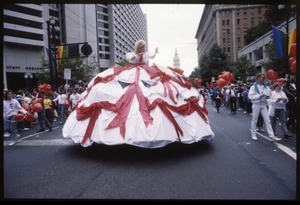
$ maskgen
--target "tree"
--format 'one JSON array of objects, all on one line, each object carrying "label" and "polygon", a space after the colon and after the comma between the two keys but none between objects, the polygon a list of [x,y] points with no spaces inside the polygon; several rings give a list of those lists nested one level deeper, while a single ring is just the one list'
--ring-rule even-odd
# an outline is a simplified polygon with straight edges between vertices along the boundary
[{"label": "tree", "polygon": [[235,65],[232,70],[232,74],[237,78],[245,82],[247,77],[250,76],[252,76],[256,74],[256,69],[254,65],[249,61],[245,55],[239,57],[236,62]]},{"label": "tree", "polygon": [[220,48],[216,42],[209,51],[209,52],[202,57],[199,61],[199,63],[200,67],[196,68],[191,74],[190,81],[192,81],[196,77],[200,77],[204,83],[206,82],[210,82],[212,77],[216,78],[220,75],[222,71],[229,71],[229,61],[228,61],[226,53],[223,51],[221,47]]},{"label": "tree", "polygon": [[276,55],[275,51],[275,47],[272,41],[265,46],[265,52],[267,53],[268,57],[267,61],[260,63],[261,66],[267,69],[267,70],[272,69],[277,72],[278,77],[284,77],[285,75],[286,70],[284,69],[286,66],[285,59],[283,58],[278,58]]},{"label": "tree", "polygon": [[[88,57],[89,61],[84,62],[84,58],[68,58],[68,51],[64,50],[57,74],[56,77],[58,78],[54,78],[55,83],[57,86],[64,85],[66,80],[64,78],[64,69],[67,68],[71,69],[71,79],[69,82],[73,84],[76,84],[78,80],[82,80],[84,82],[88,82],[94,77],[97,72],[97,66],[96,57],[94,56]],[[50,80],[49,61],[45,59],[45,57],[44,52],[41,57],[41,64],[42,72],[36,74],[36,76],[38,80],[38,85],[39,85],[50,82]],[[58,88],[53,88],[56,89]]]}]

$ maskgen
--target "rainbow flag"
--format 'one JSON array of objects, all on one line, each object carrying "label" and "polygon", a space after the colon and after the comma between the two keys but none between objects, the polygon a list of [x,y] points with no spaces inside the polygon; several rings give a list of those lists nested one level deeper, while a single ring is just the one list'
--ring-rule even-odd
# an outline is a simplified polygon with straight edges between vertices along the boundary
[{"label": "rainbow flag", "polygon": [[64,46],[60,46],[56,51],[56,68],[57,72],[59,72],[59,68],[61,59],[60,58],[62,57]]},{"label": "rainbow flag", "polygon": [[288,50],[288,54],[290,54],[290,48],[293,43],[296,43],[296,28],[292,30],[291,30],[289,34],[289,41]]},{"label": "rainbow flag", "polygon": [[273,40],[275,47],[276,56],[280,58],[284,56],[285,50],[285,36],[284,32],[280,30],[272,25],[273,35]]}]

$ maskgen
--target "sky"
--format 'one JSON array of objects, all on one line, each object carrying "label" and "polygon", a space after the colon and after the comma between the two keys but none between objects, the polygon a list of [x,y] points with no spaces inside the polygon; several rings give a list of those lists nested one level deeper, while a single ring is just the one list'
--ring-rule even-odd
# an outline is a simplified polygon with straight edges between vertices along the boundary
[{"label": "sky", "polygon": [[147,15],[148,31],[148,51],[154,53],[156,47],[158,46],[159,52],[154,59],[150,60],[150,64],[155,63],[165,66],[169,66],[173,67],[173,60],[176,47],[179,56],[181,68],[184,70],[184,75],[189,76],[194,69],[194,68],[198,66],[197,50],[197,41],[195,37],[200,21],[205,4],[140,4],[142,11]]}]

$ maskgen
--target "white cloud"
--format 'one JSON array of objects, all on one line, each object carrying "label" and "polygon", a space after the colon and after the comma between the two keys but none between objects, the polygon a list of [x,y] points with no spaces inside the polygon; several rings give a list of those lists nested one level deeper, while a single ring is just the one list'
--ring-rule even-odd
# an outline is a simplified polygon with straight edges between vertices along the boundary
[{"label": "white cloud", "polygon": [[150,61],[150,66],[152,62],[167,66],[173,66],[173,59],[176,47],[180,58],[181,70],[183,68],[185,77],[190,75],[190,74],[198,64],[197,51],[197,42],[195,38],[196,33],[202,14],[205,4],[140,4],[142,11],[147,15],[148,29],[148,49],[150,52],[154,52],[155,48],[159,47],[159,53],[156,58]]}]

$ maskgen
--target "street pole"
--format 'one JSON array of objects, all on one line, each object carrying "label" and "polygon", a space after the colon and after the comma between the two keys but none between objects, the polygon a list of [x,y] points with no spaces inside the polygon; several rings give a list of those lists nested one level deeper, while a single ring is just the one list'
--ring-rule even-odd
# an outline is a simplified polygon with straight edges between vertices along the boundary
[{"label": "street pole", "polygon": [[48,54],[49,59],[49,63],[50,75],[50,85],[53,86],[53,72],[52,57],[52,50],[51,41],[50,20],[48,20],[47,23],[48,40],[48,48],[49,56]]},{"label": "street pole", "polygon": [[291,10],[287,9],[286,26],[286,56],[285,54],[286,58],[286,69],[285,78],[287,78],[289,74],[289,54],[288,50],[289,52],[289,46],[288,48],[289,44],[289,17],[290,11]]}]

